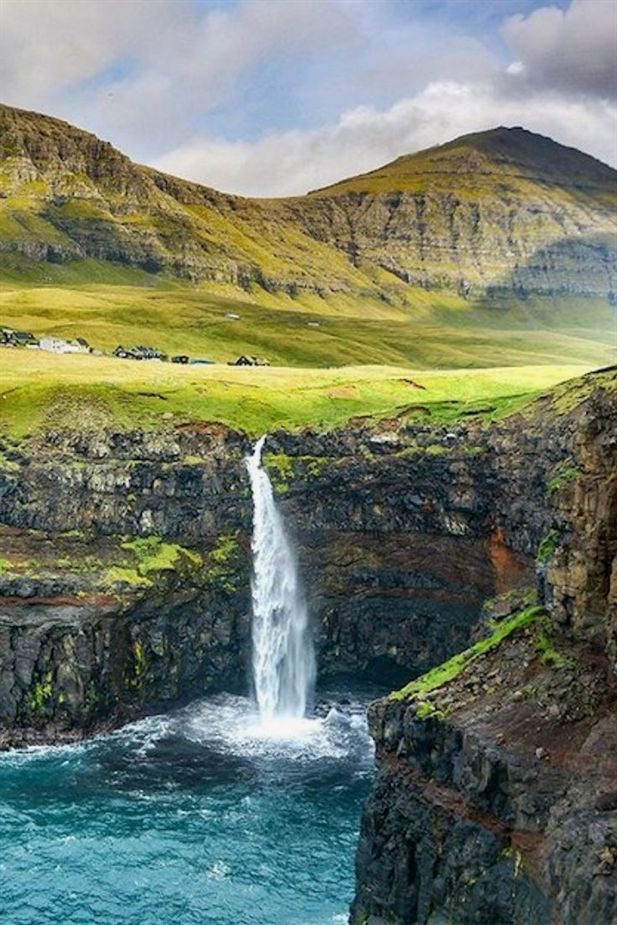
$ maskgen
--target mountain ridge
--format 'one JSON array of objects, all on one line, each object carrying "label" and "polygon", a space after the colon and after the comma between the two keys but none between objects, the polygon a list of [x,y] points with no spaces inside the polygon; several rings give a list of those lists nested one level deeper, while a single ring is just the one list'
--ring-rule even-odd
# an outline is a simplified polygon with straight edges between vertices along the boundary
[{"label": "mountain ridge", "polygon": [[[597,174],[597,181],[585,184],[585,188],[594,188],[610,181],[616,182],[617,173],[610,165],[574,147],[558,143],[548,136],[533,132],[520,126],[500,126],[479,132],[467,133],[447,142],[402,155],[378,167],[355,176],[343,179],[308,192],[309,196],[346,186],[368,178],[379,176],[385,171],[396,176],[397,169],[409,164],[413,165],[419,160],[434,155],[445,155],[462,147],[473,148],[477,153],[491,154],[494,162],[501,165],[510,164],[523,170],[536,167],[532,175],[538,180],[546,183],[555,182],[555,174],[565,185],[573,179],[570,171],[561,169],[565,160],[570,168],[578,162],[579,166],[584,165]],[[537,158],[535,164],[524,163],[534,152],[530,149],[529,142],[533,143],[536,149],[535,153],[553,155],[547,164],[545,157]],[[555,155],[559,155],[559,161],[555,162]],[[547,174],[538,173],[538,168]]]},{"label": "mountain ridge", "polygon": [[[108,143],[61,120],[0,104],[0,264],[18,275],[37,264],[69,265],[89,258],[200,284],[225,284],[239,289],[298,297],[307,293],[409,304],[414,289],[455,291],[467,297],[570,293],[607,297],[617,289],[616,203],[617,172],[590,156],[518,127],[475,133],[398,159],[375,170],[299,197],[253,199],[222,192],[139,165]],[[514,174],[503,167],[519,157],[529,164]],[[544,163],[546,176],[531,166]]]}]

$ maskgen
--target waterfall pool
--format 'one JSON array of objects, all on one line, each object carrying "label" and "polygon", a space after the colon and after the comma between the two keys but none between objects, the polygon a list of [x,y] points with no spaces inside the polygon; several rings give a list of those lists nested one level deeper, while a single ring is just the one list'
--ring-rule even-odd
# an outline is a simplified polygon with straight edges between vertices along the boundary
[{"label": "waterfall pool", "polygon": [[333,687],[319,692],[320,717],[294,721],[293,726],[264,727],[247,699],[225,695],[209,698],[182,709],[135,723],[107,736],[74,746],[40,748],[0,755],[0,922],[10,925],[271,925],[344,925],[353,891],[353,863],[361,810],[372,776],[373,754],[366,728],[365,706],[379,691]]}]

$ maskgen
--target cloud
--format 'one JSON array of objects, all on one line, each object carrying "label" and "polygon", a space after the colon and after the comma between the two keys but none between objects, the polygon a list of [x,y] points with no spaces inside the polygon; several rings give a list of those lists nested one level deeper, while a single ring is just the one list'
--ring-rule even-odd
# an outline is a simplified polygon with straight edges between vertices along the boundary
[{"label": "cloud", "polygon": [[[612,0],[573,0],[566,10],[546,5],[528,13],[532,0],[503,0],[497,5],[464,0],[306,0],[37,0],[0,0],[0,82],[4,102],[57,114],[108,139],[136,159],[229,191],[257,195],[295,194],[374,167],[397,156],[468,132],[503,124],[521,124],[615,163],[616,112],[612,99],[617,81],[617,18]],[[525,9],[499,23],[499,14]]]},{"label": "cloud", "polygon": [[190,20],[191,0],[176,0],[171,4],[164,0],[108,0],[101,2],[86,0],[63,0],[57,3],[46,0],[0,0],[0,83],[4,100],[20,105],[37,105],[56,94],[81,82],[90,80],[137,51],[141,55],[158,44],[157,36],[174,34],[182,21]]},{"label": "cloud", "polygon": [[615,97],[617,93],[617,7],[612,0],[574,0],[565,11],[551,5],[539,8],[527,16],[518,14],[508,18],[503,25],[503,35],[512,52],[517,56],[519,65],[518,74],[524,75],[527,82],[535,87],[551,88],[562,93],[590,94],[602,97]]},{"label": "cloud", "polygon": [[279,55],[289,59],[289,69],[293,69],[294,59],[315,49],[322,55],[343,49],[354,37],[352,8],[339,0],[284,0],[246,0],[223,7],[216,5],[200,6],[189,0],[11,0],[0,0],[0,84],[5,103],[47,110],[113,138],[116,143],[138,149],[167,143],[170,135],[189,135],[192,126],[214,107],[228,101],[239,80]]},{"label": "cloud", "polygon": [[[543,6],[527,16],[510,16],[502,25],[503,36],[517,59],[503,62],[476,37],[431,32],[426,23],[408,22],[396,30],[392,24],[380,34],[381,44],[368,41],[353,73],[368,88],[408,85],[410,91],[388,106],[365,105],[352,107],[329,125],[310,131],[269,132],[253,143],[229,141],[204,135],[178,146],[155,162],[162,169],[224,189],[249,195],[283,195],[299,193],[375,167],[405,153],[446,141],[457,135],[505,124],[518,124],[584,150],[614,165],[617,161],[617,111],[607,94],[614,86],[617,44],[614,6],[609,0],[574,0],[567,10]],[[365,7],[365,31],[375,25],[375,7]]]},{"label": "cloud", "polygon": [[117,81],[105,88],[94,102],[103,120],[122,129],[125,138],[132,128],[137,139],[143,132],[146,118],[151,140],[158,130],[167,141],[170,132],[186,133],[186,125],[229,98],[238,81],[261,64],[280,54],[291,56],[317,46],[323,52],[334,46],[344,45],[349,33],[350,22],[343,9],[331,1],[324,5],[308,0],[296,0],[286,3],[258,3],[246,1],[227,10],[214,8],[195,22],[187,22],[185,29],[177,29],[156,53],[144,56],[139,72]]},{"label": "cloud", "polygon": [[481,84],[463,84],[450,81],[432,83],[419,93],[380,111],[372,107],[358,107],[343,115],[336,124],[314,131],[273,133],[251,144],[201,138],[175,149],[153,163],[159,169],[228,191],[246,195],[277,196],[299,194],[348,176],[367,171],[400,155],[449,140],[458,135],[502,125],[519,125],[552,137],[559,142],[581,148],[612,164],[617,164],[617,142],[614,131],[617,120],[617,107],[606,101],[564,99],[550,91],[539,93],[532,98],[504,97],[497,86]]}]

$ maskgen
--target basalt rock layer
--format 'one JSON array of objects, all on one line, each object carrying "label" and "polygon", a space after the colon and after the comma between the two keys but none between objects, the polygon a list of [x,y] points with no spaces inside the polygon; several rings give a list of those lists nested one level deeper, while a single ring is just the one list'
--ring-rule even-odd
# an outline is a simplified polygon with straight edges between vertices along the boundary
[{"label": "basalt rock layer", "polygon": [[[588,518],[589,504],[602,511],[608,503],[605,468],[589,479],[582,468],[600,464],[598,450],[604,440],[607,460],[612,452],[604,421],[610,420],[615,374],[607,372],[566,385],[513,416],[491,423],[480,414],[446,424],[431,421],[422,405],[390,420],[356,423],[330,433],[274,434],[268,440],[265,461],[299,551],[318,639],[321,674],[352,672],[395,685],[419,674],[468,645],[487,600],[501,594],[500,610],[527,599],[534,582],[532,558],[543,541],[555,547],[541,571],[562,625],[578,639],[593,635],[600,650],[614,651],[614,630],[606,623],[601,587],[607,553],[605,520]],[[0,491],[0,603],[3,643],[0,653],[0,711],[7,740],[75,735],[221,687],[246,690],[249,625],[251,501],[243,459],[251,445],[245,436],[217,425],[162,423],[157,431],[46,430],[1,446]],[[576,491],[579,530],[586,546],[554,540],[569,533],[568,509],[555,501]],[[581,600],[590,600],[583,623],[579,618]]]},{"label": "basalt rock layer", "polygon": [[515,295],[572,293],[612,298],[617,287],[615,196],[617,188],[615,171],[589,156],[519,128],[500,128],[401,158],[383,168],[305,196],[279,200],[251,199],[229,195],[136,165],[106,142],[56,119],[0,105],[0,257],[16,274],[36,261],[60,264],[89,258],[195,281],[202,280],[296,296],[304,292],[323,295],[341,293],[406,304],[408,286],[453,290],[464,297],[500,293]]},{"label": "basalt rock layer", "polygon": [[[510,525],[530,538],[534,520],[528,503],[541,470],[530,448],[537,437],[545,450],[567,448],[568,457],[549,476],[544,511],[546,532],[537,549],[538,606],[526,607],[513,599],[499,601],[477,643],[466,652],[370,708],[370,727],[377,746],[378,776],[363,819],[357,862],[357,891],[351,920],[357,925],[380,925],[384,922],[467,925],[613,925],[617,915],[617,667],[615,660],[615,603],[617,591],[617,395],[600,388],[578,407],[557,415],[540,437],[532,428],[503,446],[499,465],[512,467]],[[524,448],[526,487],[520,480],[517,447]]]}]

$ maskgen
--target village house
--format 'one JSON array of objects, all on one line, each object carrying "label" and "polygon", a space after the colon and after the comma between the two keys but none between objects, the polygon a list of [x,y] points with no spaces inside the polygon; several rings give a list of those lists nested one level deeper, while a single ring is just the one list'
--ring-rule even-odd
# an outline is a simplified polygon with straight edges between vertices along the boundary
[{"label": "village house", "polygon": [[229,363],[228,365],[243,366],[270,366],[269,362],[265,359],[257,356],[240,355],[233,363]]},{"label": "village house", "polygon": [[0,333],[0,346],[15,347],[38,346],[39,342],[32,333],[24,331],[16,331],[10,328],[3,327]]},{"label": "village house", "polygon": [[113,352],[114,356],[125,359],[142,360],[152,360],[163,361],[167,359],[167,355],[158,349],[150,346],[140,345],[130,348],[125,348],[121,345],[118,345]]},{"label": "village house", "polygon": [[44,351],[59,354],[79,353],[84,352],[81,347],[74,343],[70,343],[64,339],[51,336],[42,337],[39,343],[39,348]]}]

